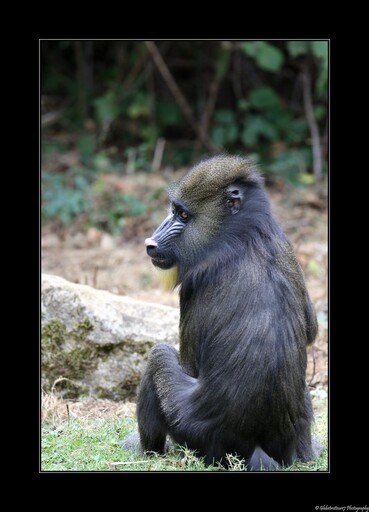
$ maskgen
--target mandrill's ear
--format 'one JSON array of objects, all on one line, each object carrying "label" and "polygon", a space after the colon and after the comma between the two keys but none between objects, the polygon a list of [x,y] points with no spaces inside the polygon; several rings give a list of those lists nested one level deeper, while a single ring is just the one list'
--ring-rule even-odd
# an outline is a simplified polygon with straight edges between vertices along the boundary
[{"label": "mandrill's ear", "polygon": [[237,214],[240,209],[243,195],[242,192],[241,187],[235,183],[228,187],[226,191],[227,200],[226,201],[227,206],[230,208],[232,214]]}]

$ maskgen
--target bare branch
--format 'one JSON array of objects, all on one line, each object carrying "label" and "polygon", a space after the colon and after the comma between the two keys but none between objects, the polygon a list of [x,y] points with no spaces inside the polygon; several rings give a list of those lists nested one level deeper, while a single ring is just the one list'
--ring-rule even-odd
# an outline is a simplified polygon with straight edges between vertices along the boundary
[{"label": "bare branch", "polygon": [[123,86],[124,89],[129,89],[135,80],[137,76],[141,71],[145,64],[147,60],[149,55],[148,55],[147,51],[144,51],[136,61],[135,64],[130,71],[126,78],[124,79]]},{"label": "bare branch", "polygon": [[218,95],[220,83],[221,83],[221,77],[215,77],[214,81],[210,84],[208,101],[207,102],[204,113],[202,127],[204,133],[207,134],[209,127],[211,117],[213,113]]},{"label": "bare branch", "polygon": [[42,115],[41,122],[42,128],[44,128],[55,123],[61,119],[64,112],[64,110],[60,110],[52,112],[46,113]]},{"label": "bare branch", "polygon": [[308,66],[306,63],[302,74],[304,106],[307,120],[309,125],[312,140],[313,162],[313,169],[316,180],[320,180],[322,175],[322,159],[321,144],[319,130],[315,117],[313,109],[311,90],[311,78]]},{"label": "bare branch", "polygon": [[191,108],[185,97],[178,86],[165,62],[162,57],[155,43],[151,41],[146,41],[145,43],[152,57],[155,64],[182,111],[187,121],[206,147],[213,152],[217,152],[220,150],[207,135],[202,126],[197,123],[194,116]]}]

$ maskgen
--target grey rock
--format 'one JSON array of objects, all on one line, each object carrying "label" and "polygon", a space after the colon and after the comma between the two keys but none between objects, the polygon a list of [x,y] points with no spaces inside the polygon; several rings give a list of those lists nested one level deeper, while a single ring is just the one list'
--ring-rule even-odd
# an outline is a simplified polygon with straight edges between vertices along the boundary
[{"label": "grey rock", "polygon": [[41,312],[42,332],[41,360],[42,364],[42,381],[45,389],[51,388],[57,379],[63,377],[69,380],[61,380],[58,389],[67,397],[75,397],[85,394],[100,398],[121,399],[134,397],[144,368],[148,353],[153,345],[158,342],[163,342],[178,346],[179,309],[161,305],[152,304],[73,283],[54,275],[42,274]]}]

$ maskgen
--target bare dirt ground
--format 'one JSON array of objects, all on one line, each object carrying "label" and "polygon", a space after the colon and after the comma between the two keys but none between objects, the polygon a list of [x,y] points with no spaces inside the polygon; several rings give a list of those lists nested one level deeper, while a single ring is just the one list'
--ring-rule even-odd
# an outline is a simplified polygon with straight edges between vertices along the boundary
[{"label": "bare dirt ground", "polygon": [[[48,223],[42,229],[42,272],[60,276],[72,282],[85,284],[117,294],[127,295],[137,299],[178,307],[178,296],[176,292],[166,292],[160,289],[157,276],[146,254],[143,242],[166,214],[165,207],[159,203],[157,212],[148,219],[135,219],[132,224],[128,223],[121,236],[115,237],[94,228],[82,229],[76,224],[63,229],[54,223]],[[273,209],[294,247],[299,261],[304,271],[308,289],[318,315],[319,325],[319,333],[315,344],[309,348],[309,355],[307,379],[311,388],[326,389],[328,381],[327,314],[328,305],[327,282],[327,239],[328,223],[325,199],[315,191],[303,189],[291,190],[282,186],[280,191],[269,191]],[[142,179],[134,176],[133,181]]]}]

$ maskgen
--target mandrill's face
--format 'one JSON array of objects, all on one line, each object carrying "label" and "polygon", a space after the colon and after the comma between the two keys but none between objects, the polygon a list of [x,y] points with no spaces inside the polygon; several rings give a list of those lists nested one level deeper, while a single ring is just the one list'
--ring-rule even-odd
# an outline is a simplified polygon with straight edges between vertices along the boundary
[{"label": "mandrill's face", "polygon": [[234,157],[215,157],[200,163],[196,166],[176,184],[169,188],[169,195],[171,202],[170,213],[156,230],[151,237],[145,240],[147,253],[151,258],[154,266],[164,271],[173,270],[165,279],[170,275],[169,284],[164,283],[166,287],[174,287],[185,273],[187,274],[218,248],[217,241],[222,238],[220,234],[229,231],[234,237],[235,231],[231,226],[235,223],[238,229],[242,228],[242,219],[238,219],[236,223],[232,221],[233,216],[243,210],[248,194],[248,188],[259,185],[260,177],[244,160]]},{"label": "mandrill's face", "polygon": [[176,249],[178,240],[190,219],[189,209],[172,202],[171,212],[153,234],[151,238],[147,238],[145,242],[147,253],[151,258],[153,264],[161,269],[166,270],[176,265],[178,261],[177,253]]}]

